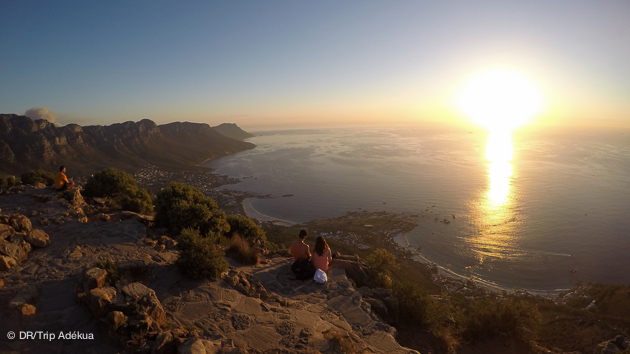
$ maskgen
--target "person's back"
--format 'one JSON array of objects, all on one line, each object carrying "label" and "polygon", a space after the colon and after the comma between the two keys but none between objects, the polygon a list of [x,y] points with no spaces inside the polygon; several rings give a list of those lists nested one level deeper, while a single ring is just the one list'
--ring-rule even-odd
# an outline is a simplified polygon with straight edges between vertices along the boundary
[{"label": "person's back", "polygon": [[294,241],[291,246],[291,253],[294,259],[295,262],[295,260],[304,259],[309,259],[310,252],[309,250],[309,246],[305,244],[301,241]]},{"label": "person's back", "polygon": [[328,245],[323,237],[319,236],[316,241],[315,250],[311,257],[311,261],[313,265],[316,269],[320,269],[325,272],[328,270],[329,263],[332,259],[331,251]]},{"label": "person's back", "polygon": [[307,234],[306,230],[301,230],[299,234],[299,239],[294,241],[291,246],[290,250],[295,262],[296,260],[303,259],[310,259],[311,255],[310,253],[309,246],[305,242]]}]

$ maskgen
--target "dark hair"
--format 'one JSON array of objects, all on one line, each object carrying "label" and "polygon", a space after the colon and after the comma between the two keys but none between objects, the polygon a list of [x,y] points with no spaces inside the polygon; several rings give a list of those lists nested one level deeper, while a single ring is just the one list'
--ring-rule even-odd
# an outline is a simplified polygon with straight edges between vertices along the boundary
[{"label": "dark hair", "polygon": [[61,167],[60,165],[59,171],[64,171],[62,170],[66,167],[62,165]]},{"label": "dark hair", "polygon": [[315,251],[319,256],[323,256],[324,253],[328,245],[327,244],[326,240],[322,236],[318,236],[316,240],[315,247]]},{"label": "dark hair", "polygon": [[299,236],[301,238],[305,238],[307,235],[307,231],[303,229],[301,231],[300,229]]}]

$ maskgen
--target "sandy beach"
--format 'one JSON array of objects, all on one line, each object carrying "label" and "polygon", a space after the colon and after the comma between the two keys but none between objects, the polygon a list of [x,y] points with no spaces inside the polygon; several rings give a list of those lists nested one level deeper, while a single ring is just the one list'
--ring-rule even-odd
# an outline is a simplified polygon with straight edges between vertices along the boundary
[{"label": "sandy beach", "polygon": [[242,203],[243,209],[246,215],[252,219],[256,219],[260,221],[271,222],[283,226],[293,226],[299,223],[288,220],[273,217],[262,213],[253,207],[252,203],[256,198],[249,197],[244,199]]}]

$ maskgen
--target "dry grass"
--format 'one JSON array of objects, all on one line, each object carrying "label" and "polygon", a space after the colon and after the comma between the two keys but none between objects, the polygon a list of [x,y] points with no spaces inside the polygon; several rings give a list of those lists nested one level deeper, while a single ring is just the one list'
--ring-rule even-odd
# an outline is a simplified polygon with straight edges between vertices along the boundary
[{"label": "dry grass", "polygon": [[244,264],[254,265],[258,264],[259,260],[259,254],[258,250],[251,246],[249,242],[237,233],[235,233],[230,240],[230,244],[228,250],[231,257]]}]

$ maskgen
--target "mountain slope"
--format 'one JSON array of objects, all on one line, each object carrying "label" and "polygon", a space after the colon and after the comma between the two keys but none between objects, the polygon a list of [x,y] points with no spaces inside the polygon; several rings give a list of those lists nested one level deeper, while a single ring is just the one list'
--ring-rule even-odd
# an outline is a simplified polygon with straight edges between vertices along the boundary
[{"label": "mountain slope", "polygon": [[43,169],[56,171],[60,165],[66,165],[71,175],[86,175],[107,167],[112,167],[131,172],[149,163],[169,168],[178,168],[194,166],[215,158],[240,151],[253,148],[253,144],[233,139],[217,132],[207,124],[182,122],[158,125],[147,119],[136,122],[131,121],[104,126],[99,125],[82,127],[75,124],[57,127],[45,120],[32,120],[28,117],[11,114],[0,114],[0,169],[4,172],[18,175],[29,169]]}]

